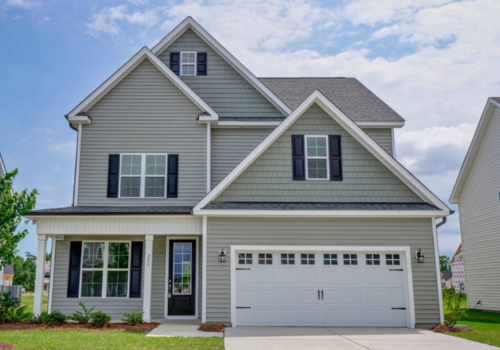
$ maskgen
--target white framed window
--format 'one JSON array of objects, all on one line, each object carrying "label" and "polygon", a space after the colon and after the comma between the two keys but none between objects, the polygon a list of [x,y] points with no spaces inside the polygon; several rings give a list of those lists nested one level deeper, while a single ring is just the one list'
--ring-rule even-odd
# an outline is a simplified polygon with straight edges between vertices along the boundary
[{"label": "white framed window", "polygon": [[400,266],[400,255],[398,254],[386,254],[386,265]]},{"label": "white framed window", "polygon": [[338,255],[336,254],[324,254],[324,265],[338,265]]},{"label": "white framed window", "polygon": [[381,265],[380,254],[366,254],[366,265]]},{"label": "white framed window", "polygon": [[238,256],[238,264],[243,265],[252,265],[253,263],[253,254],[251,253],[239,253]]},{"label": "white framed window", "polygon": [[281,264],[284,265],[295,265],[295,254],[293,253],[282,253],[281,256]]},{"label": "white framed window", "polygon": [[357,256],[357,254],[343,254],[343,259],[344,265],[358,265]]},{"label": "white framed window", "polygon": [[301,256],[301,265],[315,265],[315,254],[308,254],[302,253]]},{"label": "white framed window", "polygon": [[166,198],[166,193],[167,157],[167,154],[121,154],[120,165],[120,198]]},{"label": "white framed window", "polygon": [[305,135],[306,151],[306,179],[311,180],[329,180],[328,143],[328,136],[323,136]]},{"label": "white framed window", "polygon": [[196,74],[197,53],[195,52],[181,52],[181,58],[180,56],[181,61],[180,74],[183,76],[195,76]]},{"label": "white framed window", "polygon": [[192,295],[192,243],[174,243],[174,258],[174,266],[173,295]]},{"label": "white framed window", "polygon": [[272,265],[273,263],[273,255],[269,253],[262,253],[258,254],[258,264],[261,265]]},{"label": "white framed window", "polygon": [[83,242],[81,267],[80,288],[80,298],[91,298],[95,297],[104,298],[129,298],[129,281],[131,250],[131,242],[100,241],[102,242]]}]

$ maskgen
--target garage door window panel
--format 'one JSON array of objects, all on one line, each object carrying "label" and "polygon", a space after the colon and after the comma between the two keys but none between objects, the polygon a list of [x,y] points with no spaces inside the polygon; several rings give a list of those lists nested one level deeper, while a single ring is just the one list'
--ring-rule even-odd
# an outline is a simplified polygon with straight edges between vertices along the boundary
[{"label": "garage door window panel", "polygon": [[273,255],[268,253],[259,253],[258,256],[258,261],[259,265],[272,265],[273,263]]},{"label": "garage door window panel", "polygon": [[400,254],[386,254],[386,265],[393,266],[399,266],[401,265],[400,261]]},{"label": "garage door window panel", "polygon": [[380,254],[366,254],[366,265],[369,266],[377,265],[381,265]]},{"label": "garage door window panel", "polygon": [[285,253],[281,254],[281,264],[284,265],[295,265],[295,254],[294,254]]},{"label": "garage door window panel", "polygon": [[315,265],[315,254],[306,254],[302,253],[301,256],[301,265]]},{"label": "garage door window panel", "polygon": [[324,265],[328,265],[329,266],[334,265],[338,265],[338,254],[324,254]]},{"label": "garage door window panel", "polygon": [[358,264],[358,259],[357,254],[343,254],[343,259],[344,265],[351,266],[359,265]]},{"label": "garage door window panel", "polygon": [[253,255],[250,253],[239,253],[238,256],[238,264],[243,265],[252,265],[253,263]]}]

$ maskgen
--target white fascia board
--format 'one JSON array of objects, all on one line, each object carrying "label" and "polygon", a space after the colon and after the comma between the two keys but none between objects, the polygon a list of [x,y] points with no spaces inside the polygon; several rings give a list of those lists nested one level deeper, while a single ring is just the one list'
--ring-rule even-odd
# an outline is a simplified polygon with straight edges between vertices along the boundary
[{"label": "white fascia board", "polygon": [[158,69],[175,85],[196,105],[203,111],[208,113],[213,117],[217,119],[219,115],[186,84],[174,73],[156,56],[146,47],[144,47],[137,53],[91,94],[74,109],[70,113],[68,116],[68,121],[76,117],[78,113],[85,112],[95,104],[134,69],[145,59],[149,59],[152,64]]},{"label": "white fascia board", "polygon": [[90,214],[89,215],[67,214],[68,215],[54,214],[55,215],[46,214],[40,215],[34,214],[32,215],[24,215],[24,217],[31,220],[35,222],[35,223],[45,219],[87,219],[91,220],[100,219],[126,219],[147,218],[148,220],[161,219],[176,219],[180,218],[185,219],[189,218],[198,220],[199,218],[195,217],[190,214],[182,215],[154,214],[146,214],[132,215],[122,214],[124,215],[116,214],[98,214],[94,215]]},{"label": "white fascia board", "polygon": [[500,108],[500,104],[489,98],[488,101],[484,109],[481,117],[472,140],[462,165],[453,189],[449,199],[449,202],[453,204],[458,204],[459,198],[464,185],[473,163],[475,157],[479,149],[481,141],[485,133],[490,120],[493,114],[494,107]]},{"label": "white fascia board", "polygon": [[1,168],[3,173],[6,174],[7,172],[5,165],[3,161],[3,159],[0,153],[0,168]]},{"label": "white fascia board", "polygon": [[72,125],[73,126],[77,128],[80,126],[78,125],[86,125],[91,124],[91,118],[88,116],[68,116],[68,120]]},{"label": "white fascia board", "polygon": [[265,127],[263,128],[277,127],[278,125],[282,123],[282,121],[218,121],[218,123],[213,125],[215,126],[213,127],[220,128],[260,128]]},{"label": "white fascia board", "polygon": [[249,216],[260,217],[336,217],[340,218],[347,217],[368,217],[372,218],[387,217],[443,217],[449,215],[445,212],[440,210],[432,210],[428,211],[418,210],[412,211],[414,210],[221,210],[202,209],[198,210],[195,210],[193,214],[196,215],[212,217],[247,217]]},{"label": "white fascia board", "polygon": [[424,200],[443,210],[445,216],[450,214],[450,209],[396,160],[391,156],[375,141],[368,135],[319,91],[316,90],[287,118],[271,133],[209,193],[194,207],[193,212],[196,213],[219,195],[224,190],[287,129],[291,125],[314,103],[318,103],[326,112],[358,141],[362,144],[378,159],[385,165],[402,181]]},{"label": "white fascia board", "polygon": [[403,122],[356,122],[357,125],[362,128],[402,128],[405,124],[404,120]]},{"label": "white fascia board", "polygon": [[254,75],[213,37],[200,25],[191,17],[189,16],[184,20],[156,45],[151,49],[152,53],[158,56],[170,45],[188,29],[192,29],[197,34],[247,80],[252,85],[258,90],[274,105],[285,115],[289,115],[291,112],[290,108],[271,91]]}]

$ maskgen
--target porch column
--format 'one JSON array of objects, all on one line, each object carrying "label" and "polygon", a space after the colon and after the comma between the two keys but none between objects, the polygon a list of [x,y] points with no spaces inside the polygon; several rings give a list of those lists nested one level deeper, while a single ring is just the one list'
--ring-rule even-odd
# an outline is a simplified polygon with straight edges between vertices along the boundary
[{"label": "porch column", "polygon": [[153,245],[154,235],[145,235],[145,257],[144,280],[144,291],[143,300],[144,322],[151,322],[151,301],[152,279],[152,269],[153,249]]},{"label": "porch column", "polygon": [[34,296],[33,313],[39,316],[42,312],[43,304],[43,296],[44,276],[46,253],[47,236],[39,233],[38,238],[38,242],[36,266],[36,274]]}]

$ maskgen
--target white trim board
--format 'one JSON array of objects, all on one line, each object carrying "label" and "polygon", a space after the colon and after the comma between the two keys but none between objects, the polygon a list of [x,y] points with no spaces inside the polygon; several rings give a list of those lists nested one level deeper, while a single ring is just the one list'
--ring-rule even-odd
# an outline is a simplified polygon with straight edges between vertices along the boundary
[{"label": "white trim board", "polygon": [[493,114],[495,108],[500,108],[500,103],[497,102],[490,98],[489,98],[482,114],[474,135],[464,160],[455,184],[449,199],[449,202],[453,204],[457,204],[462,190],[473,164],[474,158],[479,150],[482,139]]},{"label": "white trim board", "polygon": [[253,86],[276,107],[286,116],[291,113],[290,108],[282,101],[269,89],[261,82],[240,62],[216,40],[199,24],[195,21],[192,17],[188,16],[164,38],[156,45],[151,49],[152,53],[158,56],[164,51],[187,30],[191,29],[198,35],[227,62],[237,71]]},{"label": "white trim board", "polygon": [[226,216],[239,217],[251,216],[260,217],[335,217],[354,217],[377,218],[382,217],[386,218],[393,217],[443,217],[449,215],[444,212],[439,210],[355,210],[233,210],[227,209],[223,210],[209,209],[199,209],[195,215],[204,215],[214,217],[222,217]]},{"label": "white trim board", "polygon": [[74,118],[79,113],[87,111],[133,70],[146,58],[176,86],[196,105],[204,112],[208,113],[213,117],[218,118],[218,114],[205,102],[186,84],[174,73],[156,56],[146,47],[144,47],[137,53],[99,87],[68,114],[68,119]]},{"label": "white trim board", "polygon": [[326,113],[327,113],[380,161],[395,174],[398,178],[410,188],[423,200],[444,211],[440,215],[446,216],[450,214],[450,209],[435,195],[428,189],[395,159],[391,156],[376,142],[320,92],[316,90],[284,121],[271,133],[210,192],[194,207],[193,212],[196,215],[207,215],[203,208],[220,194],[244,171],[307,110],[315,103],[322,107]]},{"label": "white trim board", "polygon": [[230,286],[231,321],[232,327],[237,327],[236,306],[236,255],[237,251],[266,251],[309,252],[334,251],[343,252],[347,251],[366,252],[389,252],[402,253],[405,255],[406,271],[407,272],[405,280],[407,289],[407,296],[409,318],[408,319],[408,328],[414,328],[416,322],[414,298],[411,257],[411,250],[409,246],[269,246],[249,245],[247,246],[233,245],[230,248]]}]

